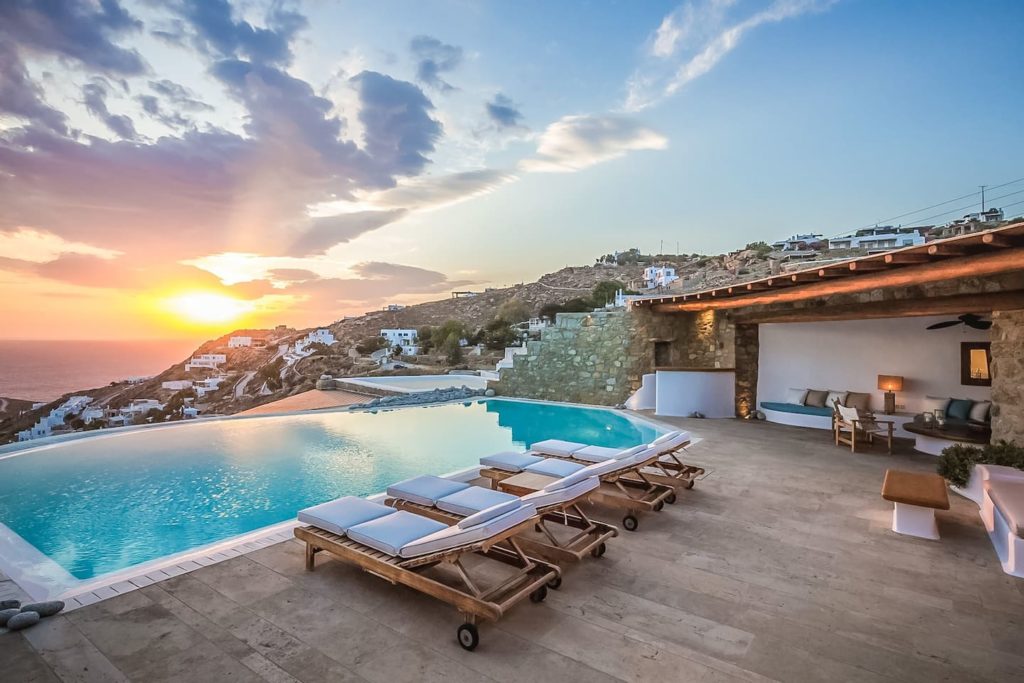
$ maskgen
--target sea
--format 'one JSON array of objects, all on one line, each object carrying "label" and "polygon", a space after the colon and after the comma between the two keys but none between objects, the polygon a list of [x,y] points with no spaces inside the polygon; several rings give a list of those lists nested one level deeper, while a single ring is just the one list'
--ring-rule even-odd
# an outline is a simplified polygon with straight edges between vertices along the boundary
[{"label": "sea", "polygon": [[77,390],[95,388],[132,377],[157,375],[171,365],[186,359],[201,343],[194,340],[100,341],[19,341],[0,340],[0,397],[24,399],[36,401],[51,401],[66,393]]}]

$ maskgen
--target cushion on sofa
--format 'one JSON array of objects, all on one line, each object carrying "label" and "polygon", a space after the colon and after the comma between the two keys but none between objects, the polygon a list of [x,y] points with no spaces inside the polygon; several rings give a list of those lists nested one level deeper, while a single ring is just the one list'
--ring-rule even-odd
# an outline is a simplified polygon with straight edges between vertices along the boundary
[{"label": "cushion on sofa", "polygon": [[783,402],[800,405],[804,404],[808,393],[807,389],[790,388],[786,392]]},{"label": "cushion on sofa", "polygon": [[848,392],[846,398],[844,405],[851,408],[856,408],[859,412],[864,413],[871,411],[871,393],[855,392]]},{"label": "cushion on sofa", "polygon": [[825,403],[827,399],[829,392],[828,390],[808,390],[804,403],[804,405],[814,407],[825,407]]},{"label": "cushion on sofa", "polygon": [[1010,528],[1018,536],[1024,538],[1024,483],[1008,480],[991,479],[985,482],[985,487],[992,502],[1000,512]]},{"label": "cushion on sofa", "polygon": [[845,406],[848,394],[846,391],[829,391],[829,392],[826,398],[825,407],[832,408],[837,400],[840,405]]},{"label": "cushion on sofa", "polygon": [[988,422],[991,405],[991,401],[976,401],[971,407],[969,415],[969,420],[977,422]]},{"label": "cushion on sofa", "polygon": [[830,417],[833,413],[832,409],[824,407],[818,407],[806,405],[799,405],[787,403],[769,402],[765,401],[760,403],[761,409],[798,414],[813,415],[825,417]]},{"label": "cushion on sofa", "polygon": [[946,416],[955,420],[967,420],[974,402],[969,399],[951,399],[946,409]]},{"label": "cushion on sofa", "polygon": [[923,399],[921,407],[922,412],[929,412],[940,411],[944,414],[947,409],[951,399],[947,397],[941,397],[927,396]]}]

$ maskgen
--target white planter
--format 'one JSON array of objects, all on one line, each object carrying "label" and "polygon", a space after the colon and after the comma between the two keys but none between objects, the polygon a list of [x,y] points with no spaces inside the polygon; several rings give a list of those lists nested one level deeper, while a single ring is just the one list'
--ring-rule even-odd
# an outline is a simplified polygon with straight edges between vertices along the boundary
[{"label": "white planter", "polygon": [[972,470],[971,475],[966,486],[961,488],[950,484],[950,489],[961,496],[970,500],[980,507],[982,506],[983,492],[983,483],[984,479],[976,464]]}]

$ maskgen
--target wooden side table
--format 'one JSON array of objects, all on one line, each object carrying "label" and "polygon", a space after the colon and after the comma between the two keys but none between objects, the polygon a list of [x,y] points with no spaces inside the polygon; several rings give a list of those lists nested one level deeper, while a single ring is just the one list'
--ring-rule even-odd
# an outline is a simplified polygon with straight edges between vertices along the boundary
[{"label": "wooden side table", "polygon": [[554,477],[530,472],[523,472],[500,481],[496,483],[497,489],[504,492],[521,497],[540,490],[553,482],[558,481],[558,477]]}]

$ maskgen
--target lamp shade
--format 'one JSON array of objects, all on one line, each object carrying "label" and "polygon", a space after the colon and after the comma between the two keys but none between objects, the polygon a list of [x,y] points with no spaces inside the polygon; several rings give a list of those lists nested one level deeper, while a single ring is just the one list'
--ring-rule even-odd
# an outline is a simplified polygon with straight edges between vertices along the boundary
[{"label": "lamp shade", "polygon": [[902,391],[903,387],[903,376],[883,375],[878,375],[877,386],[879,390],[890,391]]}]

